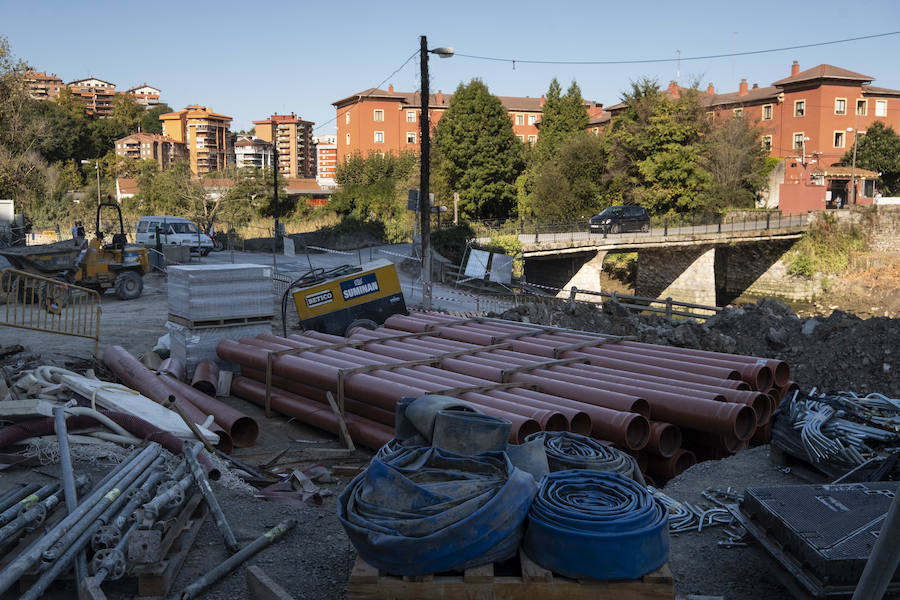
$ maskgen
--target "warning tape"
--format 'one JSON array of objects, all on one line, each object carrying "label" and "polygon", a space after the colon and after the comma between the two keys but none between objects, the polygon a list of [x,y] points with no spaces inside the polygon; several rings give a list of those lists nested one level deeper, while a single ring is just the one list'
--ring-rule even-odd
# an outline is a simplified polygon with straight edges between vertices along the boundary
[{"label": "warning tape", "polygon": [[400,257],[405,259],[409,259],[417,261],[423,260],[419,257],[402,254],[382,249],[379,249],[379,252],[390,255]]},{"label": "warning tape", "polygon": [[357,254],[353,252],[342,251],[315,246],[305,246],[309,249],[317,250],[322,251],[328,253],[343,255],[352,256],[356,256]]}]

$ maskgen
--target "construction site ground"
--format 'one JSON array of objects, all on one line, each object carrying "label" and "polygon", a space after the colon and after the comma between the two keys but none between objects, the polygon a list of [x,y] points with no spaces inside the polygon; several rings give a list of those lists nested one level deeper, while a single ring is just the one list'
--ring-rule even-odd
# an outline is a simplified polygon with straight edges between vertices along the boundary
[{"label": "construction site ground", "polygon": [[[645,341],[786,359],[802,389],[877,391],[896,398],[900,395],[900,320],[884,317],[862,319],[839,310],[828,309],[814,319],[797,317],[781,302],[768,300],[738,309],[728,309],[707,324],[633,316],[612,303],[604,307],[531,304],[496,313],[506,318],[638,337]],[[241,544],[246,544],[288,516],[298,519],[298,527],[279,542],[246,563],[258,566],[296,598],[344,599],[347,579],[355,554],[335,515],[335,500],[356,467],[364,467],[372,453],[362,448],[352,459],[308,462],[338,468],[337,483],[321,486],[330,492],[319,506],[289,507],[268,502],[237,486],[217,482],[213,486]],[[670,563],[679,593],[755,599],[788,597],[788,591],[777,582],[760,550],[752,546],[725,548],[717,544],[726,537],[719,528],[683,534],[672,537]],[[704,504],[701,492],[708,487],[731,488],[741,493],[745,487],[807,483],[812,471],[781,466],[770,460],[769,446],[758,446],[723,460],[700,463],[669,482],[662,491],[678,500]],[[166,277],[154,274],[146,276],[143,296],[125,303],[109,293],[102,298],[101,349],[117,343],[138,356],[150,350],[167,329]],[[256,446],[236,451],[235,455],[251,463],[262,463],[284,449],[300,458],[314,449],[341,447],[334,437],[281,416],[265,417],[261,408],[236,398],[227,398],[227,402],[260,420],[260,438]],[[55,363],[81,372],[88,368],[103,369],[91,357],[94,342],[0,327],[0,347],[20,343],[26,350],[1,361],[9,369]],[[175,583],[177,591],[228,557],[213,519],[207,519]],[[238,570],[207,593],[205,598],[235,600],[249,598],[243,570]],[[55,474],[58,467],[50,465],[33,470],[13,469],[0,472],[3,489],[16,482],[42,479],[41,472]],[[438,285],[434,295],[458,299],[434,302],[436,306],[452,310],[474,311],[471,297]],[[76,455],[76,471],[100,476],[110,468],[95,457]],[[317,255],[311,257],[314,267],[366,261],[369,256]],[[109,598],[132,598],[135,591],[126,583],[109,586]],[[234,262],[271,263],[271,254],[236,254]],[[225,251],[202,260],[212,262],[232,262],[231,254]],[[304,255],[278,261],[295,263],[298,271],[307,263]],[[401,272],[404,289],[416,290],[413,278]],[[398,256],[383,255],[402,262],[403,248],[391,247]],[[411,305],[417,301],[414,292],[406,297]],[[274,333],[281,334],[281,321],[276,321]]]}]

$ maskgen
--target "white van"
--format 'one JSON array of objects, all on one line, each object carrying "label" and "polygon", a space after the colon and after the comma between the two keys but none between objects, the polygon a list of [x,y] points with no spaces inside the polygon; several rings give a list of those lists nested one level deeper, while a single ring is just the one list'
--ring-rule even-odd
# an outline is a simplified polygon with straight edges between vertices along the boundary
[{"label": "white van", "polygon": [[136,225],[136,243],[147,246],[156,246],[156,233],[158,229],[160,243],[164,245],[171,245],[188,246],[192,252],[198,252],[204,257],[213,249],[213,240],[198,228],[196,224],[185,218],[169,216],[143,216]]}]

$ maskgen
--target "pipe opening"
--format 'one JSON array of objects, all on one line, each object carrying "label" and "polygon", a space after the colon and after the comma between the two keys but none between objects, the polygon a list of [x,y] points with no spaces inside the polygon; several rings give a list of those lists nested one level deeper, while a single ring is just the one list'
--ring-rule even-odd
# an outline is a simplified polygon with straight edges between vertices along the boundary
[{"label": "pipe opening", "polygon": [[784,388],[789,383],[790,377],[790,367],[785,361],[778,361],[775,367],[774,374],[774,384],[780,388]]},{"label": "pipe opening", "polygon": [[517,438],[513,441],[517,444],[522,444],[525,442],[525,438],[534,433],[541,431],[540,425],[533,419],[526,419],[515,433]]},{"label": "pipe opening", "polygon": [[639,415],[634,415],[628,422],[625,433],[625,439],[628,449],[636,451],[645,447],[649,441],[650,433],[649,421],[645,418]]},{"label": "pipe opening", "polygon": [[749,439],[755,430],[757,421],[757,417],[755,411],[749,406],[741,405],[736,415],[734,423],[734,434],[741,440]]},{"label": "pipe opening", "polygon": [[254,444],[258,438],[259,430],[258,425],[255,420],[249,417],[241,417],[234,422],[231,427],[229,432],[234,445],[238,447],[248,447]]},{"label": "pipe opening", "polygon": [[773,408],[773,404],[771,398],[765,394],[757,394],[752,400],[751,405],[757,416],[757,426],[760,426],[766,423],[770,419]]},{"label": "pipe opening", "polygon": [[574,415],[569,424],[571,432],[587,436],[590,435],[592,428],[592,422],[589,416],[585,413],[579,411]]},{"label": "pipe opening", "polygon": [[664,457],[670,457],[674,455],[676,451],[680,448],[682,439],[681,432],[679,428],[671,424],[665,424],[657,429],[655,448],[659,454]]},{"label": "pipe opening", "polygon": [[544,425],[544,431],[569,431],[570,427],[569,423],[565,416],[559,413],[553,413],[546,421]]},{"label": "pipe opening", "polygon": [[682,450],[675,460],[673,468],[673,476],[676,476],[696,464],[696,458],[693,452],[686,450]]}]

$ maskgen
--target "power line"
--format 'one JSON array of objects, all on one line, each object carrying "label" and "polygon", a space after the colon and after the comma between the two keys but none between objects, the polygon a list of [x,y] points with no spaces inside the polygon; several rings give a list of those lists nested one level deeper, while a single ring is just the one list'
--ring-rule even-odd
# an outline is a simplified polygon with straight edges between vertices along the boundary
[{"label": "power line", "polygon": [[[419,54],[419,50],[416,50],[413,54],[408,57],[401,66],[396,69],[375,86],[374,86],[370,92],[364,95],[360,96],[360,100],[361,100],[370,96],[383,85],[404,68],[415,57]],[[322,128],[334,122],[338,119],[338,114],[334,118],[329,120],[315,128],[314,132],[318,131]]]},{"label": "power line", "polygon": [[664,63],[705,60],[731,57],[755,55],[831,45],[898,35],[900,31],[889,32],[836,40],[759,50],[686,57],[651,59],[642,59],[599,61],[530,60],[482,56],[458,53],[454,56],[481,60],[512,63],[514,66],[518,64],[584,65],[618,65]]}]

